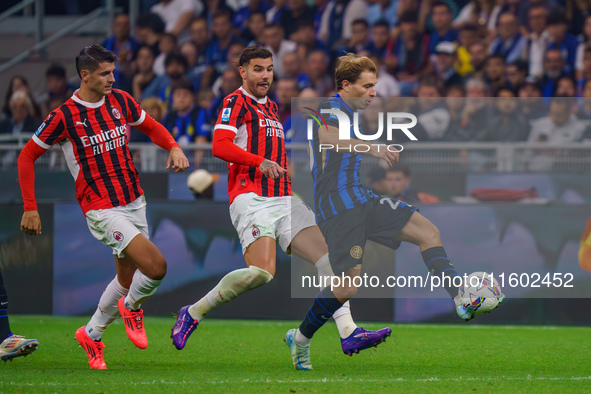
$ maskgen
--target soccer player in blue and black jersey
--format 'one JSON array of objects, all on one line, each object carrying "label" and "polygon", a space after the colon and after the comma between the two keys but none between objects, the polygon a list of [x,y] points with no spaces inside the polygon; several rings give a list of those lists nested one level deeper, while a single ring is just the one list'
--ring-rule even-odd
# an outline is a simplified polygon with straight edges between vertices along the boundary
[{"label": "soccer player in blue and black jersey", "polygon": [[[350,277],[351,281],[343,280],[340,286],[324,288],[316,298],[312,306],[298,329],[290,329],[284,338],[290,349],[295,369],[311,369],[309,346],[310,340],[314,334],[344,302],[353,297],[357,291],[354,278],[361,276],[363,250],[368,239],[396,250],[402,241],[413,243],[419,247],[424,261],[431,275],[442,277],[442,284],[455,302],[458,315],[467,322],[475,316],[459,302],[458,289],[448,277],[458,276],[443,247],[438,229],[413,206],[401,201],[380,196],[361,185],[359,171],[362,158],[360,151],[383,160],[391,166],[399,161],[399,151],[391,151],[384,146],[374,145],[354,138],[353,127],[354,112],[368,107],[376,95],[377,69],[369,58],[349,54],[339,58],[340,64],[335,72],[336,94],[320,105],[320,113],[324,109],[340,110],[325,117],[326,126],[315,127],[313,138],[313,162],[312,173],[314,181],[315,209],[317,223],[326,240],[335,276]],[[347,116],[351,139],[339,140],[339,118],[343,113]]]}]

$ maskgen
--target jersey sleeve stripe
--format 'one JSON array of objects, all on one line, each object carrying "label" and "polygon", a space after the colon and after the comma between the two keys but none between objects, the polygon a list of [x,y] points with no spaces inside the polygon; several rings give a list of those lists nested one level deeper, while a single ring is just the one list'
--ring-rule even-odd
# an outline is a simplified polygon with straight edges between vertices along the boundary
[{"label": "jersey sleeve stripe", "polygon": [[136,126],[142,124],[145,119],[146,114],[144,110],[143,111],[142,109],[140,118],[135,122],[131,123],[128,124],[131,126]]},{"label": "jersey sleeve stripe", "polygon": [[236,127],[228,125],[221,124],[217,124],[214,128],[214,131],[220,129],[228,130],[232,131],[236,133],[238,132],[238,129]]},{"label": "jersey sleeve stripe", "polygon": [[34,134],[32,138],[33,138],[34,142],[38,144],[41,147],[47,150],[51,148],[51,145],[49,145],[40,140],[37,136],[37,135]]}]

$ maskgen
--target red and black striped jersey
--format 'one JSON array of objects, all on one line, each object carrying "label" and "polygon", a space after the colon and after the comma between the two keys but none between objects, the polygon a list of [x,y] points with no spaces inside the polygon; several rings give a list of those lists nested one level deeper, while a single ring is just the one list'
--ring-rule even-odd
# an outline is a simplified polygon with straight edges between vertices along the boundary
[{"label": "red and black striped jersey", "polygon": [[131,154],[127,144],[126,125],[137,126],[143,122],[146,115],[137,102],[128,93],[114,88],[111,93],[96,103],[85,102],[77,95],[77,91],[62,105],[50,113],[32,138],[41,148],[48,149],[55,143],[59,143],[64,153],[69,169],[75,180],[77,199],[84,213],[90,210],[110,208],[129,204],[144,193],[140,186],[138,173],[133,163]]},{"label": "red and black striped jersey", "polygon": [[[235,132],[234,144],[246,151],[277,163],[283,168],[287,170],[287,158],[285,147],[283,127],[279,119],[277,104],[267,97],[258,99],[247,92],[241,87],[225,98],[214,130],[229,130]],[[291,195],[291,185],[287,173],[276,179],[272,179],[265,177],[259,168],[235,163],[228,163],[229,173],[228,189],[231,203],[238,194],[253,192],[262,197],[278,197]]]}]

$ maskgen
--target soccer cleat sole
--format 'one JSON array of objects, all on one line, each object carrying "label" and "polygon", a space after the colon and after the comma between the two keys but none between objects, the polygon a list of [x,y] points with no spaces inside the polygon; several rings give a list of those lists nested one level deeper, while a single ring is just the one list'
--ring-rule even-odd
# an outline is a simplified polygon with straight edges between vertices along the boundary
[{"label": "soccer cleat sole", "polygon": [[5,355],[0,358],[0,360],[5,361],[3,362],[11,361],[15,358],[20,357],[25,357],[37,350],[39,345],[38,343],[32,343],[24,346],[19,349],[16,353],[8,355]]},{"label": "soccer cleat sole", "polygon": [[347,355],[351,357],[355,354],[359,354],[361,352],[360,351],[368,349],[374,347],[372,348],[377,348],[380,343],[386,342],[386,337],[391,337],[391,333],[388,333],[382,337],[379,341],[374,343],[370,345],[368,345],[362,348],[357,349],[353,349],[352,352],[350,352],[344,353]]}]

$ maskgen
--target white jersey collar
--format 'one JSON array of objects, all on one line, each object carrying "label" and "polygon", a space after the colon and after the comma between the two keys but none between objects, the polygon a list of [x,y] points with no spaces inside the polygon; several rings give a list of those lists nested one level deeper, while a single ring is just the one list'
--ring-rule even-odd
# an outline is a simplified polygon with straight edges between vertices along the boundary
[{"label": "white jersey collar", "polygon": [[86,107],[91,108],[97,108],[103,105],[105,101],[105,97],[103,95],[103,97],[99,102],[93,103],[87,102],[82,100],[78,95],[79,89],[78,89],[72,94],[72,99],[76,102]]}]

